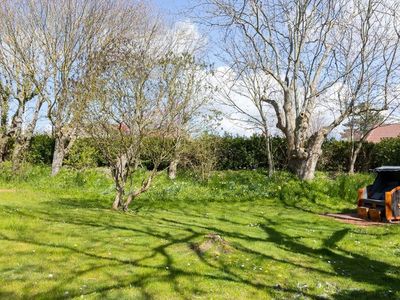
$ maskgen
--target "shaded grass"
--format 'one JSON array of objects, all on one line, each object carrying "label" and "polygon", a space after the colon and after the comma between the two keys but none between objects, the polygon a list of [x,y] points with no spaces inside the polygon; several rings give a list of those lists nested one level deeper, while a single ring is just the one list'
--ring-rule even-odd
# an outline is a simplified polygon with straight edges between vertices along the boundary
[{"label": "shaded grass", "polygon": [[[157,178],[154,188],[135,202],[130,212],[122,213],[109,210],[113,194],[112,182],[99,169],[80,172],[65,170],[57,178],[48,178],[48,168],[40,168],[22,177],[3,178],[0,188],[16,187],[16,192],[0,193],[0,298],[36,298],[41,299],[82,297],[92,299],[359,299],[399,298],[400,278],[398,256],[400,249],[399,229],[396,225],[362,228],[321,217],[315,213],[340,211],[354,208],[357,188],[372,179],[367,175],[329,177],[321,173],[313,183],[301,183],[290,175],[281,172],[270,180],[260,171],[217,172],[208,182],[198,182],[183,175],[173,183],[164,176]],[[201,255],[189,246],[200,241],[211,231],[220,235],[232,246],[233,251],[225,254],[210,252]]]}]

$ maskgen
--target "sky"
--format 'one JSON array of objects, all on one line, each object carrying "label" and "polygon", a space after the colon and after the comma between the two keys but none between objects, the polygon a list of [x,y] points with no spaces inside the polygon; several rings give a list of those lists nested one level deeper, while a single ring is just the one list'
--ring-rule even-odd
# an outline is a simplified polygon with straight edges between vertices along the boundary
[{"label": "sky", "polygon": [[[184,12],[186,10],[195,4],[195,0],[151,0],[151,2],[160,12],[168,22],[170,22],[176,26],[186,26],[193,32],[193,36],[200,33],[201,31],[198,25],[190,19],[190,14]],[[226,133],[234,135],[249,136],[259,132],[259,131],[253,128],[244,122],[238,121],[238,116],[230,109],[225,106],[218,104],[212,107],[222,111],[220,122],[216,130],[217,133],[222,134]],[[207,31],[207,39],[212,42],[208,42],[209,52],[213,52],[217,48],[211,49],[209,48],[218,43],[216,36],[211,32]],[[257,113],[254,107],[253,108],[247,105],[248,99],[236,95],[236,101],[246,107],[250,110],[254,110],[254,114]],[[217,69],[223,69],[227,67],[210,54],[209,59],[214,64]],[[39,128],[46,131],[50,131],[50,125],[47,120],[42,118],[39,122]],[[274,127],[272,123],[276,122],[271,118],[271,133],[275,134],[279,133]]]},{"label": "sky", "polygon": [[[193,24],[189,14],[184,11],[195,5],[196,0],[152,0],[155,6],[159,8],[161,12],[166,18],[166,19],[175,23],[184,22],[192,24],[195,29],[201,31],[199,27],[195,24]],[[216,108],[222,111],[222,118],[220,121],[220,125],[217,129],[217,132],[221,134],[226,133],[234,135],[249,136],[259,132],[259,130],[253,128],[244,122],[238,121],[238,114],[233,112],[232,109],[219,105]],[[236,95],[235,101],[250,110],[255,112],[251,115],[257,115],[257,110],[252,105],[248,105],[249,101],[244,97]],[[209,31],[206,32],[209,42],[209,47],[215,44],[218,44],[218,40],[216,35]],[[276,121],[274,117],[270,116],[270,132],[273,134],[282,134],[274,125]],[[221,62],[214,57],[210,56],[211,63],[213,63],[217,70],[227,68]],[[339,139],[340,137],[340,133],[343,129],[342,125],[334,129],[330,136]],[[320,118],[319,122],[323,123],[327,122],[330,123],[330,113],[324,112],[326,113],[318,112],[324,115],[324,119],[328,117],[328,119],[324,120]],[[210,49],[214,53],[216,49]]]},{"label": "sky", "polygon": [[153,0],[154,3],[159,7],[164,10],[169,10],[169,12],[176,12],[177,10],[181,10],[187,7],[187,5],[189,1],[185,0]]},{"label": "sky", "polygon": [[[183,22],[191,25],[196,30],[200,31],[200,28],[190,19],[190,15],[185,12],[195,4],[195,0],[152,0],[153,4],[163,13],[167,20],[176,23]],[[224,116],[221,116],[220,124],[215,130],[220,134],[228,133],[233,135],[250,136],[258,131],[254,129],[250,129],[247,125],[242,122],[232,120],[226,116],[233,115],[230,110],[223,106],[217,105],[217,109],[222,111]],[[219,69],[225,67],[221,62],[211,55],[207,58]],[[211,32],[207,32],[209,40],[215,40],[216,36]],[[212,46],[213,42],[210,42],[208,47]]]}]

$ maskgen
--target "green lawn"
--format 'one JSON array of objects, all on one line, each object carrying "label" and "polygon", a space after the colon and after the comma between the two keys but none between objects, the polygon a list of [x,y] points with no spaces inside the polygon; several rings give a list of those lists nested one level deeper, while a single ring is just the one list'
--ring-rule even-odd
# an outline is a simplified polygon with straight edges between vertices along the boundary
[{"label": "green lawn", "polygon": [[[368,175],[342,176],[332,179],[321,173],[314,183],[301,183],[283,172],[269,181],[262,172],[251,171],[225,172],[216,173],[206,184],[183,176],[173,183],[163,176],[158,178],[153,189],[136,201],[128,213],[110,211],[113,194],[112,182],[99,171],[87,171],[83,173],[65,171],[56,178],[48,179],[48,168],[33,168],[26,175],[13,178],[4,170],[0,183],[0,298],[50,299],[54,298],[129,299],[365,299],[400,298],[400,229],[398,225],[388,225],[376,227],[359,227],[342,223],[320,216],[319,213],[344,211],[355,207],[357,187],[372,179]],[[228,242],[230,251],[226,253],[213,248],[203,254],[193,250],[193,244],[202,242],[208,233],[218,233]]]}]

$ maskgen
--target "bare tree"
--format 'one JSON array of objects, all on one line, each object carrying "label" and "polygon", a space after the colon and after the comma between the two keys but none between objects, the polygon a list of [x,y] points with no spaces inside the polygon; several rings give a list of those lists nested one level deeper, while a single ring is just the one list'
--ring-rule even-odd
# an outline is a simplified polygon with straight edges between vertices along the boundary
[{"label": "bare tree", "polygon": [[171,136],[175,146],[173,156],[168,168],[168,174],[170,179],[175,179],[180,156],[185,144],[199,128],[199,122],[206,113],[205,108],[210,99],[211,86],[207,81],[209,73],[203,63],[196,61],[195,57],[189,53],[175,54],[171,53],[167,57],[168,62],[163,65],[164,81],[166,88],[166,95],[168,106],[167,110],[174,113],[169,115],[171,119],[172,127],[172,132]]},{"label": "bare tree", "polygon": [[350,142],[351,147],[349,165],[349,174],[354,174],[356,161],[364,143],[367,139],[369,135],[373,130],[391,120],[391,119],[395,112],[399,107],[398,101],[392,101],[390,108],[388,106],[388,110],[384,112],[380,110],[375,110],[373,104],[369,100],[368,102],[361,104],[356,114],[351,114],[349,121],[345,124],[347,128],[341,136],[347,135]]},{"label": "bare tree", "polygon": [[271,148],[270,131],[271,112],[264,99],[267,89],[272,92],[268,83],[270,79],[265,77],[258,69],[252,68],[252,64],[248,64],[248,67],[242,70],[236,70],[237,74],[232,74],[233,68],[222,74],[222,80],[218,80],[216,84],[226,87],[218,89],[221,96],[221,102],[224,107],[223,111],[226,118],[246,125],[246,128],[255,129],[261,132],[265,140],[265,146],[269,177],[274,173],[274,162]]},{"label": "bare tree", "polygon": [[207,43],[205,37],[201,35],[193,24],[184,22],[178,22],[172,26],[168,26],[163,29],[163,38],[161,42],[165,50],[162,67],[163,77],[163,83],[165,86],[165,97],[167,100],[167,110],[176,114],[169,114],[173,128],[171,133],[171,137],[175,146],[173,156],[168,168],[168,174],[170,179],[175,179],[178,166],[183,149],[193,134],[205,127],[202,121],[210,112],[206,107],[211,97],[211,86],[209,79],[211,72],[210,66],[205,63],[205,51]]},{"label": "bare tree", "polygon": [[[313,179],[317,162],[322,152],[321,147],[328,134],[351,114],[356,111],[359,99],[368,87],[368,83],[374,81],[376,93],[383,94],[398,84],[399,58],[397,49],[399,40],[396,30],[395,3],[381,0],[310,0],[282,0],[278,1],[272,0],[257,1],[205,0],[206,22],[210,25],[224,29],[225,50],[229,51],[235,59],[229,64],[245,70],[248,66],[245,57],[254,57],[256,67],[274,82],[275,92],[264,95],[263,100],[271,106],[277,119],[277,127],[285,135],[288,147],[289,168],[301,178],[306,180]],[[324,125],[318,131],[310,133],[309,128],[315,114],[320,112],[324,108],[330,112]],[[382,97],[379,110],[385,109],[387,105],[387,97]]]},{"label": "bare tree", "polygon": [[48,73],[43,64],[43,57],[40,51],[40,41],[35,34],[37,29],[30,21],[29,14],[21,5],[23,1],[19,4],[14,1],[3,1],[0,5],[0,72],[1,116],[0,159],[4,160],[7,145],[12,138],[14,142],[12,158],[13,166],[14,170],[18,169],[24,154],[28,147],[33,135],[44,101],[40,94],[47,81]]},{"label": "bare tree", "polygon": [[47,105],[47,116],[51,123],[53,134],[55,138],[55,146],[52,165],[52,175],[57,174],[61,168],[64,157],[72,146],[77,136],[77,120],[81,119],[82,106],[85,102],[82,98],[82,84],[80,84],[96,66],[96,55],[105,51],[129,28],[129,16],[135,11],[133,6],[128,1],[96,0],[20,0],[28,16],[28,22],[37,30],[33,33],[40,41],[40,49],[42,56],[41,62],[49,73],[49,77],[45,87],[40,93]]},{"label": "bare tree", "polygon": [[[101,73],[92,78],[91,84],[95,85],[97,89],[95,94],[88,92],[91,97],[86,109],[88,117],[82,120],[86,134],[91,137],[105,157],[110,165],[116,188],[116,195],[112,208],[117,209],[121,208],[126,210],[134,199],[149,189],[155,176],[160,173],[161,163],[170,161],[174,152],[176,141],[173,137],[177,122],[186,106],[177,103],[175,97],[171,102],[171,96],[176,94],[172,89],[178,87],[177,81],[183,78],[175,74],[176,57],[167,50],[165,44],[161,42],[160,24],[146,20],[142,25],[141,29],[125,39],[123,45],[105,54]],[[138,186],[133,180],[137,167],[141,165],[144,153],[151,162],[152,170],[145,175],[145,179]]]}]

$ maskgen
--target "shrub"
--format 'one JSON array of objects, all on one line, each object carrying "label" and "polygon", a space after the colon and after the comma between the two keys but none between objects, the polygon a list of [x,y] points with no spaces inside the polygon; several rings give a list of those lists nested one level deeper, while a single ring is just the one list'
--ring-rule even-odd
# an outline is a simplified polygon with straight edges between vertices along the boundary
[{"label": "shrub", "polygon": [[373,164],[374,166],[387,165],[400,165],[400,138],[392,138],[388,139],[384,139],[379,143],[375,144],[373,151],[373,159],[374,157]]},{"label": "shrub", "polygon": [[51,164],[52,160],[55,141],[51,136],[44,134],[34,135],[32,138],[27,157],[28,161],[34,164],[47,164],[45,165]]},{"label": "shrub", "polygon": [[217,158],[216,153],[217,149],[220,149],[220,140],[215,136],[205,134],[195,139],[186,142],[183,148],[183,151],[181,155],[180,167],[184,169],[189,170],[198,178],[202,180],[206,180],[210,177],[211,173],[215,168],[217,163]]},{"label": "shrub", "polygon": [[65,164],[77,169],[85,169],[99,166],[103,164],[103,160],[101,156],[100,152],[93,144],[90,139],[86,138],[81,138],[74,143],[65,160]]}]

